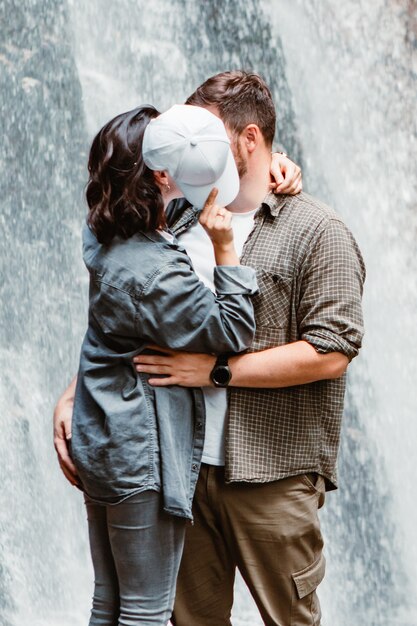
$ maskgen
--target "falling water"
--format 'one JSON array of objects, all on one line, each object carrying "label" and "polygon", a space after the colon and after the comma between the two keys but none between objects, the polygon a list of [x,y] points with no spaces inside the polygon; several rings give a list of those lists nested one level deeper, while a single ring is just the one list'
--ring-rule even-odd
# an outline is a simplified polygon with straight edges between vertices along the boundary
[{"label": "falling water", "polygon": [[[336,207],[357,236],[368,263],[368,280],[365,304],[367,335],[362,357],[351,365],[341,461],[341,490],[329,495],[322,516],[327,545],[328,575],[321,592],[325,626],[417,626],[416,588],[417,547],[414,538],[416,509],[411,477],[417,403],[413,382],[417,338],[413,316],[416,306],[415,268],[416,198],[415,147],[416,21],[411,0],[344,1],[224,0],[118,0],[91,0],[86,4],[73,0],[3,0],[0,6],[0,89],[2,148],[0,155],[1,224],[0,285],[0,403],[2,434],[0,441],[0,626],[85,626],[88,617],[92,578],[81,499],[59,473],[51,443],[51,412],[55,400],[76,369],[79,346],[85,324],[87,279],[80,257],[80,225],[85,209],[82,198],[87,145],[96,129],[114,114],[147,101],[162,109],[185,99],[203,79],[220,70],[241,67],[261,72],[273,89],[279,117],[277,140],[304,168],[306,188]],[[234,617],[235,626],[262,624],[242,581],[238,581]]]},{"label": "falling water", "polygon": [[322,588],[327,624],[375,626],[417,626],[417,589],[416,494],[413,478],[417,404],[415,368],[417,349],[416,316],[417,294],[416,281],[417,187],[416,156],[417,123],[416,90],[417,51],[417,4],[403,0],[346,1],[338,3],[327,0],[307,2],[277,0],[272,12],[270,3],[263,3],[272,20],[272,31],[281,35],[299,135],[302,141],[307,187],[336,207],[356,235],[365,256],[368,270],[365,304],[367,334],[361,358],[351,366],[340,469],[341,488],[338,494],[330,494],[323,517],[329,561],[328,576]]}]

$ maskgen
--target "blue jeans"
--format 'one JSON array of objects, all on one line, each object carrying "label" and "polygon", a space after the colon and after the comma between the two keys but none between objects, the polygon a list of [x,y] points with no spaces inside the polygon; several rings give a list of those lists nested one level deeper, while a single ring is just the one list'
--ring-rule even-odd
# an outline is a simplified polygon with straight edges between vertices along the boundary
[{"label": "blue jeans", "polygon": [[117,505],[103,505],[92,502],[86,495],[85,499],[89,528],[90,545],[95,577],[95,585],[92,610],[89,626],[164,626],[171,616],[174,600],[177,575],[183,548],[185,529],[185,519],[169,515],[163,511],[161,494],[154,491],[145,491],[130,497]]}]

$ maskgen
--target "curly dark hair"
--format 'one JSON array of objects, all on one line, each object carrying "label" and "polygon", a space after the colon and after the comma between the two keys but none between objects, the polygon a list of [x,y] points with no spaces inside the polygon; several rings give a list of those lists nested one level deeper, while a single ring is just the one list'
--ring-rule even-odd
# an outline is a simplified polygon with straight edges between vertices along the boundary
[{"label": "curly dark hair", "polygon": [[86,195],[89,210],[87,221],[99,242],[108,245],[116,235],[126,239],[138,232],[144,232],[162,228],[165,224],[164,204],[161,192],[154,178],[154,174],[145,164],[142,157],[142,145],[144,132],[149,122],[160,114],[155,108],[148,104],[119,115],[106,124],[94,138],[90,151],[88,164],[89,180],[87,184]]}]

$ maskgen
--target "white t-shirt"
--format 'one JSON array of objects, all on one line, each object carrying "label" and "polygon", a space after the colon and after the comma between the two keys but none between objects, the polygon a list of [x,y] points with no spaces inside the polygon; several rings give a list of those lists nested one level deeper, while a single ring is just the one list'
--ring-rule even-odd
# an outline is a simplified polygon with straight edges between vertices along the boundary
[{"label": "white t-shirt", "polygon": [[[205,440],[202,461],[211,465],[221,466],[225,464],[224,435],[227,406],[226,389],[207,387],[203,389],[206,412],[206,425]],[[181,234],[178,238],[190,257],[195,271],[203,283],[214,292],[213,272],[215,265],[215,258],[212,243],[202,226],[198,223],[187,231]],[[232,225],[236,252],[240,258],[245,241],[253,228],[255,215],[258,209],[249,212],[233,214]]]}]

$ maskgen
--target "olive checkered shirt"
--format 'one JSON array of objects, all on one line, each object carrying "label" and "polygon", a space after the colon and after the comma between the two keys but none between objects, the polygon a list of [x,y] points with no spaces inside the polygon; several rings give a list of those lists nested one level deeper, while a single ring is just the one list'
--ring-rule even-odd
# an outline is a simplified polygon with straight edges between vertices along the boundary
[{"label": "olive checkered shirt", "polygon": [[[351,359],[357,355],[363,334],[361,300],[365,271],[363,260],[353,236],[337,214],[328,207],[304,193],[294,196],[267,196],[256,216],[254,228],[244,246],[241,263],[257,269],[259,292],[253,299],[257,329],[251,351],[258,351],[300,340],[308,341],[320,353],[341,352]],[[338,379],[322,380],[308,384],[284,388],[262,389],[228,388],[228,414],[226,438],[226,481],[267,482],[302,473],[317,472],[324,476],[329,490],[337,485],[336,460],[339,445],[345,387],[345,376]],[[194,209],[187,209],[172,230],[178,233],[190,225],[190,215],[196,216]]]}]

